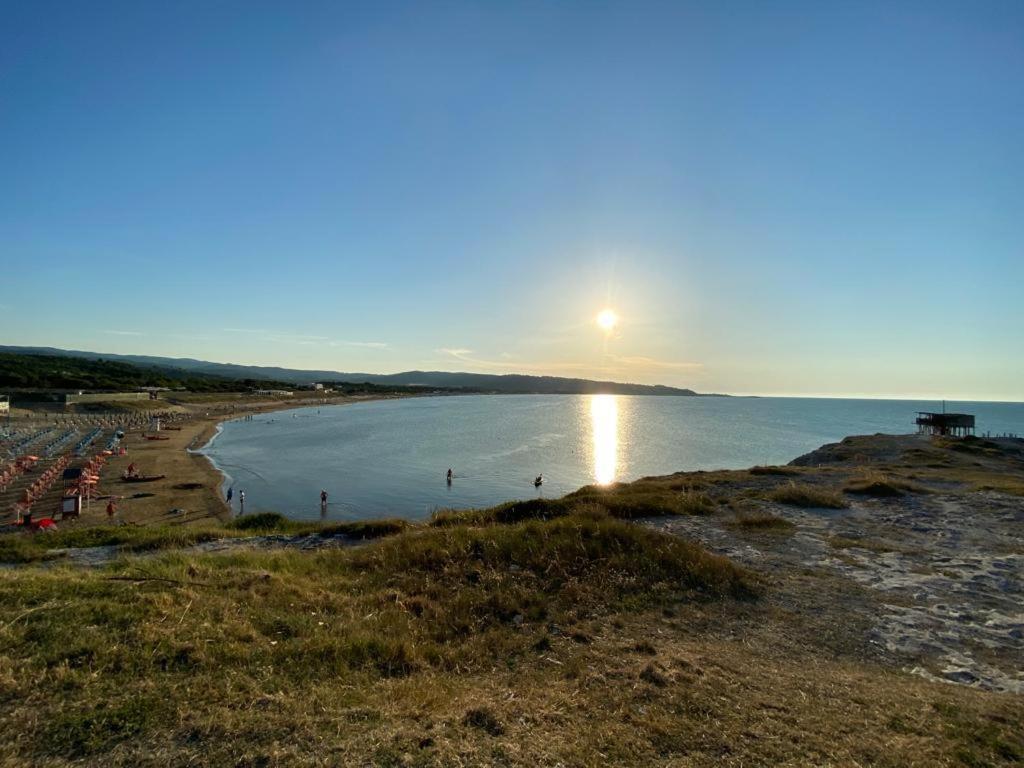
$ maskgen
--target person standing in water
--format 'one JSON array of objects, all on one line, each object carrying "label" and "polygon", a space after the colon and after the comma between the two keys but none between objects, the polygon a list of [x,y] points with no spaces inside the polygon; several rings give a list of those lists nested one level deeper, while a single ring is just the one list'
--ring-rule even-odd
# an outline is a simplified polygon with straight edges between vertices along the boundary
[{"label": "person standing in water", "polygon": [[453,479],[453,472],[452,468],[448,468],[447,473],[446,480],[448,484],[451,484]]},{"label": "person standing in water", "polygon": [[321,490],[320,496],[320,500],[321,510],[325,511],[327,506],[328,500],[328,494],[326,490]]}]

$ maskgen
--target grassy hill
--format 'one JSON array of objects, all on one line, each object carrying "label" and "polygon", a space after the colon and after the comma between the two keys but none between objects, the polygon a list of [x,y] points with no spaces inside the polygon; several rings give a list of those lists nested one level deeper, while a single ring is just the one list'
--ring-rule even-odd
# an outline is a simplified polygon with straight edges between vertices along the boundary
[{"label": "grassy hill", "polygon": [[238,391],[253,387],[266,388],[280,388],[291,386],[279,380],[257,379],[252,378],[238,379],[161,366],[145,366],[112,360],[77,357],[0,352],[0,387],[7,389],[74,389],[128,391],[143,387],[185,388],[191,391],[206,392]]},{"label": "grassy hill", "polygon": [[573,378],[511,374],[502,375],[435,371],[410,371],[392,374],[352,373],[324,370],[305,370],[266,366],[253,366],[205,361],[188,358],[169,358],[149,356],[121,355],[51,348],[0,346],[0,352],[107,360],[190,373],[194,375],[210,375],[235,379],[269,380],[299,384],[316,382],[363,383],[386,387],[411,387],[467,390],[511,394],[587,394],[602,393],[631,395],[698,396],[693,390],[659,385],[647,385]]}]

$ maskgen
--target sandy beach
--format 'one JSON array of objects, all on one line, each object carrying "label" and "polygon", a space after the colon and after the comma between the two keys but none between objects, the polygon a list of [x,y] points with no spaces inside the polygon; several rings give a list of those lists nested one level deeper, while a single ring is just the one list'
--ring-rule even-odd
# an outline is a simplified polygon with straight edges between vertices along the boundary
[{"label": "sandy beach", "polygon": [[[106,503],[113,497],[117,508],[112,522],[136,525],[160,524],[177,525],[229,520],[232,512],[221,493],[223,475],[200,450],[213,438],[221,422],[249,415],[300,408],[341,405],[400,396],[401,395],[290,399],[250,403],[233,399],[169,405],[158,400],[151,411],[170,415],[159,433],[148,431],[147,411],[104,414],[104,421],[130,423],[119,446],[126,448],[125,455],[110,455],[101,473],[94,497],[85,503],[80,518],[57,521],[59,526],[82,526],[110,524]],[[24,428],[41,428],[58,423],[61,427],[77,419],[80,424],[101,417],[89,414],[67,414],[44,411],[18,410],[15,425]],[[52,515],[59,495],[55,487],[33,507],[35,517]],[[127,482],[122,478],[132,465],[135,472],[145,476],[164,476],[150,482]],[[95,442],[88,456],[97,454],[114,431],[108,427]],[[9,492],[3,499],[5,515],[14,496]],[[70,466],[82,464],[84,459],[75,459]]]}]

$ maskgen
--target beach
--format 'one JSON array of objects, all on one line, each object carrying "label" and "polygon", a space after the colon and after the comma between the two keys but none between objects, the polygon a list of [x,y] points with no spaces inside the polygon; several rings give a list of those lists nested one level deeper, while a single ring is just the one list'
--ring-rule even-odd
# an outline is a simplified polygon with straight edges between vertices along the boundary
[{"label": "beach", "polygon": [[[30,431],[58,425],[58,429],[77,429],[80,435],[97,426],[104,429],[84,457],[72,459],[70,466],[82,465],[86,457],[98,454],[114,432],[113,424],[125,424],[125,435],[117,447],[126,449],[122,456],[117,449],[106,459],[91,499],[84,500],[80,517],[56,521],[59,527],[81,527],[114,523],[134,525],[182,525],[228,521],[233,513],[222,495],[223,475],[200,450],[217,434],[218,425],[227,420],[282,410],[342,405],[400,396],[396,395],[285,399],[248,402],[237,397],[171,404],[154,400],[151,409],[101,413],[56,413],[51,410],[17,410],[14,423],[17,428]],[[53,515],[59,498],[59,481],[32,506],[35,518]],[[12,505],[16,497],[11,492],[0,495],[0,514],[13,520]],[[142,476],[163,476],[148,482],[124,482],[123,477],[130,467]],[[158,433],[150,426],[149,413],[163,413],[162,429]],[[114,517],[107,516],[107,504],[113,498],[115,505]],[[42,457],[39,472],[54,460]]]}]

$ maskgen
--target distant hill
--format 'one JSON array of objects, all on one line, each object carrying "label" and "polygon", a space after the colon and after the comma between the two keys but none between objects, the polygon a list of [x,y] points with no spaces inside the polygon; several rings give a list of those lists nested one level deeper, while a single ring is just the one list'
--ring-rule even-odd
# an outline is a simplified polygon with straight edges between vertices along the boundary
[{"label": "distant hill", "polygon": [[391,374],[347,373],[335,371],[290,369],[270,366],[252,366],[213,362],[187,358],[172,358],[137,355],[124,355],[42,347],[0,346],[0,352],[34,355],[52,355],[119,362],[177,371],[180,375],[186,373],[214,376],[231,379],[288,382],[294,384],[321,382],[367,383],[376,385],[457,389],[513,394],[592,394],[597,393],[672,396],[699,396],[694,390],[658,385],[648,385],[547,376],[534,376],[515,374],[501,375],[457,372],[413,371]]},{"label": "distant hill", "polygon": [[125,361],[54,354],[9,352],[6,347],[0,349],[0,387],[9,392],[21,390],[77,390],[125,391],[146,387],[178,388],[202,392],[236,392],[240,390],[258,388],[282,388],[290,386],[286,381],[253,378],[237,379],[167,366],[145,365]]}]

